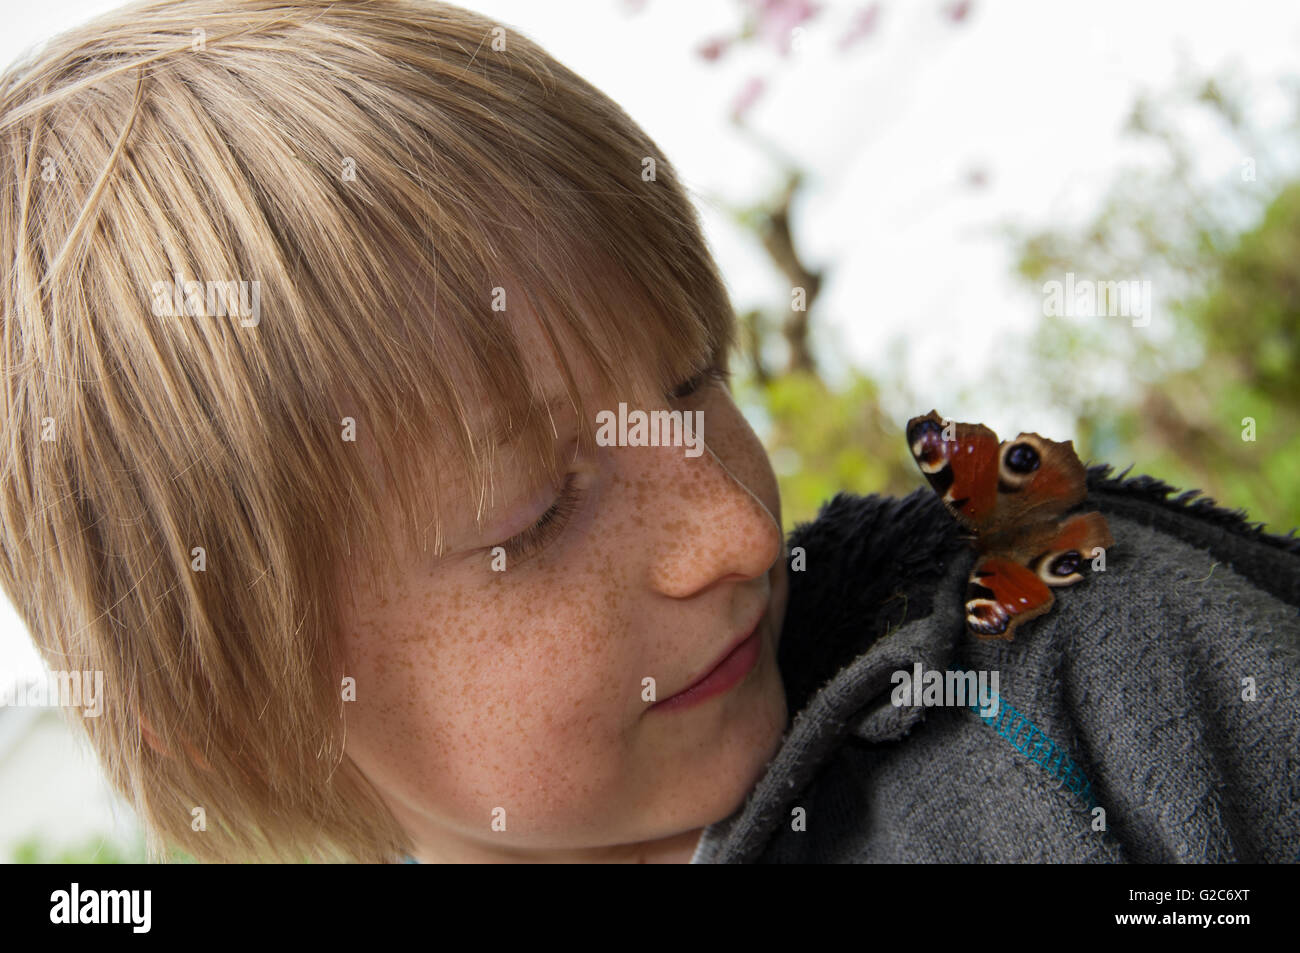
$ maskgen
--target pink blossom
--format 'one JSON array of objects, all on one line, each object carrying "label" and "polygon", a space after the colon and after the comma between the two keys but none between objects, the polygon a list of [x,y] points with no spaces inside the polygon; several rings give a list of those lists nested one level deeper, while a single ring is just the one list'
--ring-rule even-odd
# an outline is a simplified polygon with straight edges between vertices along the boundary
[{"label": "pink blossom", "polygon": [[958,23],[964,21],[969,14],[973,5],[972,0],[957,0],[955,2],[948,4],[944,11],[945,15],[951,20]]},{"label": "pink blossom", "polygon": [[730,46],[732,39],[728,37],[715,37],[706,41],[697,48],[697,54],[704,59],[710,61],[717,61],[723,56]]},{"label": "pink blossom", "polygon": [[851,22],[848,29],[840,39],[839,46],[840,50],[846,50],[862,39],[874,33],[879,24],[880,8],[880,3],[873,3],[861,9]]},{"label": "pink blossom", "polygon": [[760,76],[755,76],[750,78],[737,97],[733,104],[732,111],[732,119],[739,122],[748,111],[761,96],[765,88],[765,80]]},{"label": "pink blossom", "polygon": [[791,49],[792,35],[794,28],[811,19],[821,10],[821,6],[809,0],[748,0],[749,4],[755,11],[759,19],[758,30],[761,36],[773,44],[784,55],[788,55]]}]

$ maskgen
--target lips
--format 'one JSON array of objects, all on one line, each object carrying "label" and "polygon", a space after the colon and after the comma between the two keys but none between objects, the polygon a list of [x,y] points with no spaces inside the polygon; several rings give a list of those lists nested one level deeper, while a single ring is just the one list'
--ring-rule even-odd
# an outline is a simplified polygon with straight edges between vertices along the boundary
[{"label": "lips", "polygon": [[740,635],[709,668],[681,691],[651,706],[651,710],[668,710],[682,708],[726,692],[745,677],[754,666],[761,651],[761,637],[760,626],[767,613],[765,607],[759,616],[744,634]]}]

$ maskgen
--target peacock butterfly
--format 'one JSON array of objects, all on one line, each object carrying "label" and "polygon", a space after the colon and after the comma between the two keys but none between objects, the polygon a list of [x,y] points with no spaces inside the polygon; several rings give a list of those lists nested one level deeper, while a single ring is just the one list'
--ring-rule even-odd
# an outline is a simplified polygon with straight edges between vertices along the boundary
[{"label": "peacock butterfly", "polygon": [[1107,523],[1099,511],[1063,516],[1086,498],[1086,472],[1070,442],[1054,442],[1034,433],[1021,433],[1016,439],[1000,442],[994,432],[983,425],[947,422],[934,411],[909,420],[906,432],[910,450],[924,476],[961,525],[972,532],[978,557],[968,581],[965,606],[967,628],[977,639],[1011,641],[1018,626],[1049,611],[1054,603],[1053,588],[1071,586],[1083,579],[1082,568],[1114,542]]}]

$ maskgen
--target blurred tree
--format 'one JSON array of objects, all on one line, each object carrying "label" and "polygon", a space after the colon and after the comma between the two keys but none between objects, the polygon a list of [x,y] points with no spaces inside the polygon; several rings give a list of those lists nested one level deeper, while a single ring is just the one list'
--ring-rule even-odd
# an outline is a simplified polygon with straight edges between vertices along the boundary
[{"label": "blurred tree", "polygon": [[[787,299],[740,313],[740,360],[736,369],[734,392],[746,416],[763,422],[764,439],[780,484],[785,529],[814,518],[821,505],[839,491],[905,493],[921,485],[902,436],[903,421],[889,419],[880,408],[881,384],[858,370],[850,370],[846,381],[832,388],[823,380],[815,354],[815,305],[824,281],[825,269],[811,266],[799,249],[795,210],[807,186],[807,176],[782,148],[749,126],[749,113],[771,87],[771,76],[754,72],[735,94],[728,117],[734,128],[769,159],[782,181],[772,192],[740,207],[714,197],[742,229],[754,236],[790,289]],[[791,63],[803,42],[805,31],[827,8],[810,0],[738,0],[739,24],[733,31],[706,39],[695,48],[698,55],[709,63],[743,55],[746,46],[767,47]],[[882,2],[867,2],[834,27],[839,34],[835,47],[842,55],[857,50],[876,33],[886,10]],[[935,14],[954,25],[966,24],[975,5],[969,0],[934,3]],[[640,11],[645,0],[624,0],[628,10]]]},{"label": "blurred tree", "polygon": [[[1277,174],[1288,162],[1269,147],[1278,140],[1253,126],[1247,95],[1234,80],[1185,76],[1175,91],[1158,101],[1140,96],[1132,110],[1126,131],[1155,149],[1159,161],[1119,170],[1098,214],[1081,224],[1012,235],[1019,249],[1019,272],[1035,284],[1073,274],[1105,282],[1140,278],[1157,288],[1159,324],[1148,333],[1118,329],[1114,320],[1044,320],[1022,363],[989,385],[1002,388],[1009,402],[1039,401],[1074,414],[1073,438],[1096,458],[1156,475],[1180,487],[1197,488],[1284,531],[1300,524],[1300,403],[1297,393],[1297,254],[1300,249],[1300,195]],[[830,266],[811,266],[798,250],[794,211],[806,186],[806,176],[781,148],[752,129],[746,119],[772,86],[772,76],[755,72],[734,96],[729,120],[784,173],[773,194],[730,210],[734,220],[757,239],[792,291],[790,300],[740,314],[742,358],[735,392],[749,416],[765,423],[764,436],[781,484],[787,529],[807,518],[835,491],[900,493],[919,485],[901,438],[901,423],[880,413],[880,383],[852,370],[847,383],[832,389],[821,379],[815,354],[815,302]],[[736,30],[703,40],[696,52],[710,63],[741,55],[747,44],[774,50],[788,60],[825,8],[808,0],[737,0],[741,18]],[[1189,136],[1187,126],[1212,117],[1241,163],[1207,176],[1199,138]],[[849,51],[877,33],[886,7],[871,1],[840,25],[839,51]],[[954,25],[968,23],[975,5],[958,0],[935,5],[936,13]],[[967,184],[979,188],[986,172],[976,168]]]},{"label": "blurred tree", "polygon": [[[1282,533],[1300,525],[1300,208],[1300,183],[1284,155],[1268,149],[1265,135],[1250,126],[1246,92],[1233,81],[1185,77],[1159,106],[1144,96],[1134,106],[1128,126],[1130,134],[1157,145],[1165,160],[1160,167],[1120,171],[1099,215],[1080,226],[1017,235],[1020,273],[1033,284],[1060,279],[1067,273],[1102,281],[1144,278],[1160,290],[1152,333],[1138,333],[1110,318],[1044,321],[1031,348],[1036,378],[1049,383],[1050,401],[1077,413],[1076,433],[1108,462],[1135,461],[1138,469],[1181,487],[1194,487]],[[1229,170],[1208,174],[1190,144],[1185,128],[1210,115],[1239,158]],[[1279,139],[1294,141],[1294,125]]]}]

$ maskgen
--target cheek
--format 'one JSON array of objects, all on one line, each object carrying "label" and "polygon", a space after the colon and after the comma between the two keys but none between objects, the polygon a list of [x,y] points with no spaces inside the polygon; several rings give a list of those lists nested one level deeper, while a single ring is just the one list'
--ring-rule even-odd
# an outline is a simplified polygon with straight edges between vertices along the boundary
[{"label": "cheek", "polygon": [[346,652],[358,695],[348,710],[349,751],[364,771],[383,786],[468,826],[489,823],[492,808],[503,805],[519,822],[518,829],[538,830],[569,823],[558,816],[583,801],[574,797],[577,787],[597,796],[614,786],[625,769],[625,742],[638,713],[638,686],[624,633],[628,631],[609,575],[542,568],[522,578],[457,589],[444,582],[401,586],[363,620],[350,626]]},{"label": "cheek", "polygon": [[780,504],[778,483],[765,449],[760,440],[730,397],[722,397],[718,407],[706,420],[714,425],[706,441],[711,449],[731,474],[765,505],[780,526]]}]

